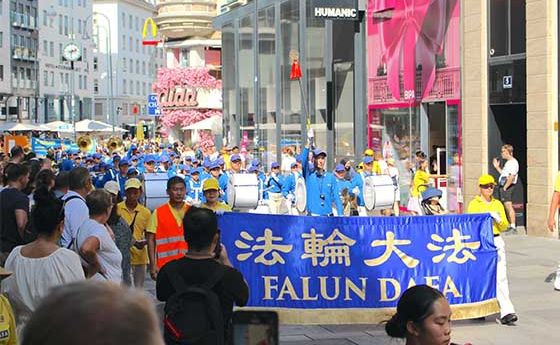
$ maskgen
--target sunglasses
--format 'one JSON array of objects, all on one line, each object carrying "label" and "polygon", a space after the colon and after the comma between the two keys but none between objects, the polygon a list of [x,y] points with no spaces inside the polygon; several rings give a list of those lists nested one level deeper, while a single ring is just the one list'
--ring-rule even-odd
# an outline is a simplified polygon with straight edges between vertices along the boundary
[{"label": "sunglasses", "polygon": [[494,189],[495,187],[495,185],[493,184],[489,184],[485,185],[480,185],[479,187],[483,189]]}]

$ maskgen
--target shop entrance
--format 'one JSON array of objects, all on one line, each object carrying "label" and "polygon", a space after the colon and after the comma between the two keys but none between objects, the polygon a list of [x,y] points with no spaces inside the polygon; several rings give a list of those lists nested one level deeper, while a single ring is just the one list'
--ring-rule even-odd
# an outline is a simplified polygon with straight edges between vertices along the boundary
[{"label": "shop entrance", "polygon": [[525,212],[527,185],[527,136],[526,113],[526,104],[512,104],[508,105],[491,105],[488,118],[488,159],[489,163],[488,170],[497,179],[499,175],[491,163],[494,158],[499,158],[502,168],[505,163],[500,156],[501,146],[505,144],[511,144],[514,149],[514,157],[518,160],[520,169],[517,185],[513,195],[513,205],[516,212],[516,225],[525,225]]},{"label": "shop entrance", "polygon": [[441,190],[443,193],[441,204],[451,212],[461,212],[463,203],[462,196],[461,173],[462,175],[461,162],[460,132],[460,110],[458,102],[445,102],[432,102],[422,104],[421,111],[421,149],[428,155],[430,173],[440,175],[446,174],[449,178],[441,178],[434,181],[435,187]]}]

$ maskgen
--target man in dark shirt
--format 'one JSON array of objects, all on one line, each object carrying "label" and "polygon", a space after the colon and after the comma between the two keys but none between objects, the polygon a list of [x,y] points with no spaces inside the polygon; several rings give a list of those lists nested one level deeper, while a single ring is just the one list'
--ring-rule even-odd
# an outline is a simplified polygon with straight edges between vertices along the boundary
[{"label": "man in dark shirt", "polygon": [[191,207],[184,216],[183,225],[185,232],[185,239],[189,246],[189,251],[183,258],[170,262],[162,267],[157,277],[156,288],[157,298],[161,301],[167,301],[175,292],[169,277],[174,274],[180,274],[187,286],[203,284],[219,270],[225,270],[222,278],[212,289],[219,298],[223,314],[226,343],[231,342],[231,321],[234,303],[238,306],[245,306],[248,300],[249,289],[241,273],[232,267],[224,247],[220,245],[217,218],[214,212],[210,210]]},{"label": "man in dark shirt", "polygon": [[15,164],[11,163],[6,168],[4,174],[7,185],[0,193],[1,203],[1,231],[0,235],[1,243],[0,249],[2,253],[0,260],[2,255],[4,260],[14,247],[24,244],[23,239],[28,220],[29,206],[29,199],[22,191],[27,185],[29,181],[29,171],[28,167],[21,164]]}]

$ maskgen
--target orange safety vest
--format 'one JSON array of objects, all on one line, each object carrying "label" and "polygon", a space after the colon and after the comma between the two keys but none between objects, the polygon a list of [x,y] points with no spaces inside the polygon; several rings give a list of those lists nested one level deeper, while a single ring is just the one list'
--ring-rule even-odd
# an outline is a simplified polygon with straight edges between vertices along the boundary
[{"label": "orange safety vest", "polygon": [[187,243],[185,242],[184,235],[184,230],[182,224],[178,225],[168,203],[157,208],[157,226],[155,238],[156,242],[156,262],[159,269],[169,262],[183,257],[188,249]]}]

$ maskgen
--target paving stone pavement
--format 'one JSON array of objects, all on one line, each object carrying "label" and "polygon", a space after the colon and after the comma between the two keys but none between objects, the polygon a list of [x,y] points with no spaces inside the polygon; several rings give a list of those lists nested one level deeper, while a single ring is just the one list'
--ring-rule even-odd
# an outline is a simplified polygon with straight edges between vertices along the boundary
[{"label": "paving stone pavement", "polygon": [[[485,321],[458,321],[453,323],[453,341],[460,344],[468,343],[490,345],[531,344],[560,344],[560,332],[554,331],[560,322],[560,292],[554,291],[552,283],[553,277],[560,260],[560,240],[515,235],[505,237],[509,284],[511,297],[520,319],[515,326],[501,326],[495,321],[496,317],[487,317]],[[287,345],[391,345],[402,343],[386,336],[382,325],[327,325],[307,326],[285,325],[280,327],[280,344]],[[154,284],[148,278],[146,288],[153,296],[155,293]]]}]

